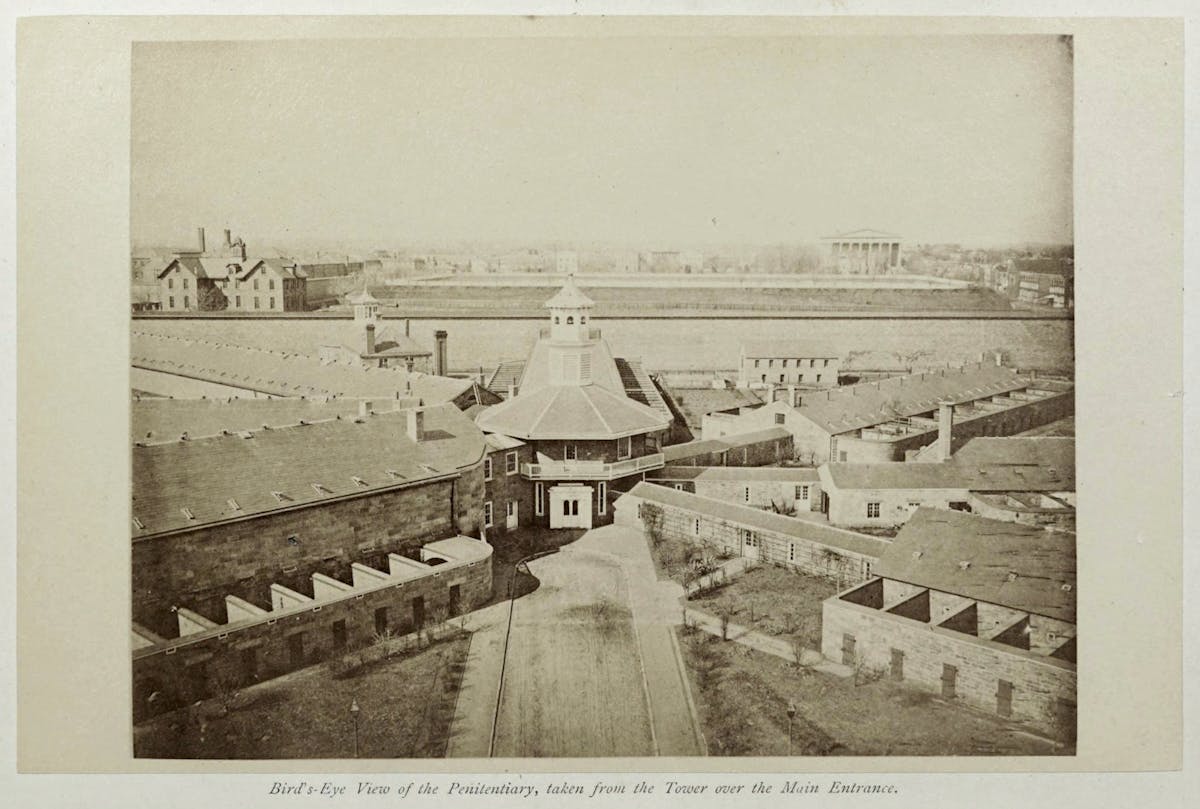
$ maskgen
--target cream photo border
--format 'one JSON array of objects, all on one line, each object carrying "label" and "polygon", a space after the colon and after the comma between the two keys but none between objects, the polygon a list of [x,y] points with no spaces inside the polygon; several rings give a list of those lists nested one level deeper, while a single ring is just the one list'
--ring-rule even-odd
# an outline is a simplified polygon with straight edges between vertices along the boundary
[{"label": "cream photo border", "polygon": [[[1177,769],[1182,758],[1182,516],[1183,24],[1169,19],[795,18],[371,18],[347,17],[75,17],[24,19],[17,29],[17,297],[18,321],[17,752],[20,772],[195,773],[775,772],[822,773],[1131,771]],[[130,751],[129,644],[128,289],[114,268],[126,266],[129,254],[130,52],[134,41],[527,36],[799,36],[819,34],[868,35],[1071,34],[1075,44],[1075,250],[1082,268],[1075,288],[1079,518],[1079,746],[1070,758],[588,759],[213,762],[134,760]]]}]

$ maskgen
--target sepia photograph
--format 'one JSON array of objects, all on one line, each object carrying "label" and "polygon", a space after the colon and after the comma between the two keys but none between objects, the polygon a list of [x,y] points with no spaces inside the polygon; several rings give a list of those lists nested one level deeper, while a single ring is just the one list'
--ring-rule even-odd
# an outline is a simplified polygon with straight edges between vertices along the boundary
[{"label": "sepia photograph", "polygon": [[358,39],[134,42],[131,55],[129,375],[132,754],[144,759],[331,759],[817,756],[1074,756],[1076,733],[1076,551],[1073,127],[1073,37],[1034,35]]}]

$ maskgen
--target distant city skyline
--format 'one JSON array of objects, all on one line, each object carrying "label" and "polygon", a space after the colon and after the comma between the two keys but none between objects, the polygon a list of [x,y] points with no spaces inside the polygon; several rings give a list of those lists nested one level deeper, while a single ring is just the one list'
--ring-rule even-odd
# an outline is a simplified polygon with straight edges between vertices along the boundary
[{"label": "distant city skyline", "polygon": [[225,226],[251,244],[397,247],[450,242],[678,248],[815,243],[823,236],[867,227],[897,233],[910,243],[948,242],[974,246],[1072,242],[1072,61],[1068,42],[1046,36],[902,38],[847,37],[398,40],[279,42],[138,43],[133,54],[131,237],[135,244],[186,246],[203,225],[212,244]]}]

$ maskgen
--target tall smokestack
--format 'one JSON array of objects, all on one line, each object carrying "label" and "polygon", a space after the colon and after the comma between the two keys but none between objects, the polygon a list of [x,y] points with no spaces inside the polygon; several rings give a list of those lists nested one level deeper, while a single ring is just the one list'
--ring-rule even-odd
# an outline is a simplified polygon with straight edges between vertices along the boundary
[{"label": "tall smokestack", "polygon": [[376,349],[376,342],[375,323],[367,323],[365,328],[366,340],[366,354],[370,355],[375,353]]},{"label": "tall smokestack", "polygon": [[939,461],[946,461],[950,459],[952,454],[952,433],[954,418],[953,403],[946,401],[938,402],[938,422],[937,455]]},{"label": "tall smokestack", "polygon": [[447,348],[446,344],[448,333],[444,330],[437,330],[435,333],[434,374],[440,376],[444,376],[447,370]]},{"label": "tall smokestack", "polygon": [[202,254],[206,250],[205,235],[205,230],[202,226],[197,229],[197,239],[199,250]]},{"label": "tall smokestack", "polygon": [[231,233],[231,229],[224,229],[223,234],[224,241],[223,245],[225,248],[229,248],[232,246]]}]

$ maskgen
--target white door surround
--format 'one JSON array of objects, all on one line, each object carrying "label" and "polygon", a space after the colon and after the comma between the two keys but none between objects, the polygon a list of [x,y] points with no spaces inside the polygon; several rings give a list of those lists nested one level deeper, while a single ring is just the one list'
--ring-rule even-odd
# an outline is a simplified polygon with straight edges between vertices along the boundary
[{"label": "white door surround", "polygon": [[579,484],[561,484],[549,488],[549,514],[550,528],[581,528],[590,529],[592,525],[592,502],[595,490],[590,486]]}]

